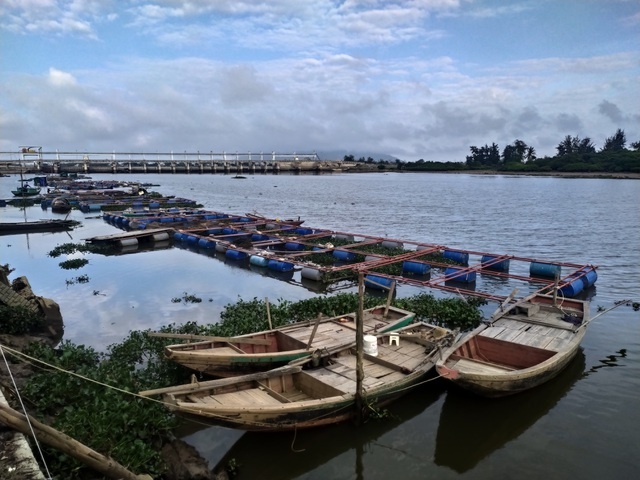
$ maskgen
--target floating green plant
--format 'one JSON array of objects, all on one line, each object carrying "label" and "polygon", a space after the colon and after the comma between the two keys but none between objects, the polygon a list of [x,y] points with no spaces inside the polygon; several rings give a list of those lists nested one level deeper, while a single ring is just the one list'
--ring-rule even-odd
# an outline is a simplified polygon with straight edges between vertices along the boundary
[{"label": "floating green plant", "polygon": [[74,269],[78,269],[88,264],[90,262],[86,259],[83,258],[79,259],[72,259],[61,262],[60,262],[59,266],[63,269],[67,270]]}]

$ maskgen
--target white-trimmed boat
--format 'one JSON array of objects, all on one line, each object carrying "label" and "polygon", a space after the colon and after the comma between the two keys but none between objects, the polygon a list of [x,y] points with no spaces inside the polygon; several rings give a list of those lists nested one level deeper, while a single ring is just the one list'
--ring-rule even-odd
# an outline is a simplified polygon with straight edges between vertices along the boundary
[{"label": "white-trimmed boat", "polygon": [[448,349],[435,366],[440,375],[463,388],[487,397],[498,397],[517,393],[537,386],[555,377],[577,353],[589,322],[589,303],[585,301],[536,294],[507,306],[501,311],[496,312],[490,321],[481,325]]},{"label": "white-trimmed boat", "polygon": [[[355,349],[353,345],[326,357],[316,357],[302,365],[281,367],[269,371],[142,392],[146,396],[162,394],[168,408],[179,413],[204,417],[212,423],[229,427],[258,431],[281,431],[315,427],[344,421],[356,415],[356,399],[357,381]],[[384,406],[403,395],[426,380],[441,350],[453,341],[453,331],[420,322],[395,331],[377,335],[374,353],[363,353],[363,401],[367,408]]]},{"label": "white-trimmed boat", "polygon": [[[315,350],[327,354],[356,342],[356,313],[348,313],[339,316],[296,323],[265,331],[229,338],[219,338],[196,342],[176,344],[165,347],[166,357],[188,368],[213,376],[230,376],[272,369],[301,358],[310,356]],[[416,314],[396,307],[382,305],[364,310],[363,319],[364,334],[375,334],[395,330],[413,322]]]}]

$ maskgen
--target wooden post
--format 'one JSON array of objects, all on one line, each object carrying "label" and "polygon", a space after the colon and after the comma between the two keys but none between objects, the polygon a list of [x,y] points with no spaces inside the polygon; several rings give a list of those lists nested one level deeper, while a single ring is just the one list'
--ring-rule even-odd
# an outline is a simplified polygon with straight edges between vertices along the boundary
[{"label": "wooden post", "polygon": [[386,318],[388,315],[389,310],[393,295],[396,283],[394,280],[389,288],[386,304],[383,317]]},{"label": "wooden post", "polygon": [[364,333],[363,325],[364,315],[364,274],[359,271],[359,286],[358,293],[359,303],[356,318],[356,394],[355,398],[356,416],[356,424],[361,426],[363,419],[363,392],[362,388],[364,377],[363,361]]},{"label": "wooden post", "polygon": [[269,328],[271,331],[272,327],[273,329],[272,324],[270,312],[270,306],[269,302],[268,297],[265,297],[265,301],[266,305],[267,316]]}]

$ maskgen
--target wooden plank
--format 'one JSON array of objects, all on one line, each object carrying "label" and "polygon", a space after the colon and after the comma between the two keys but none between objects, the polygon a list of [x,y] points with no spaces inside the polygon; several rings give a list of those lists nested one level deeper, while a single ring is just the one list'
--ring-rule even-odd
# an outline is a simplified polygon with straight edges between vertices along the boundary
[{"label": "wooden plank", "polygon": [[211,336],[187,334],[168,333],[156,332],[149,332],[148,335],[152,337],[165,338],[172,338],[193,340],[226,342],[241,343],[260,345],[270,345],[271,341],[267,339],[263,339],[246,337],[229,337]]},{"label": "wooden plank", "polygon": [[491,374],[508,372],[514,370],[510,368],[494,365],[479,361],[460,358],[451,367],[468,373],[481,374]]}]

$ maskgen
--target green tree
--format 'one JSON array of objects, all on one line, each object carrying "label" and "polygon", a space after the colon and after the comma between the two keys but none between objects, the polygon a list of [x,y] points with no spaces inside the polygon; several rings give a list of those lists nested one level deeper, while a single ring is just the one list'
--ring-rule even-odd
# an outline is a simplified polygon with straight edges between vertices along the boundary
[{"label": "green tree", "polygon": [[595,153],[595,146],[588,136],[581,140],[578,136],[572,137],[571,135],[567,135],[563,141],[556,147],[559,156],[570,155],[576,153],[582,154],[585,153]]},{"label": "green tree", "polygon": [[611,152],[616,151],[620,151],[625,149],[626,141],[626,137],[624,131],[621,129],[617,129],[616,133],[612,136],[607,138],[601,151]]},{"label": "green tree", "polygon": [[470,146],[471,155],[466,157],[466,165],[471,168],[496,167],[501,163],[501,158],[498,145],[494,142],[491,146],[485,144],[483,147]]}]

